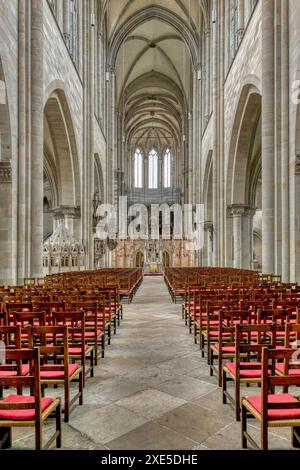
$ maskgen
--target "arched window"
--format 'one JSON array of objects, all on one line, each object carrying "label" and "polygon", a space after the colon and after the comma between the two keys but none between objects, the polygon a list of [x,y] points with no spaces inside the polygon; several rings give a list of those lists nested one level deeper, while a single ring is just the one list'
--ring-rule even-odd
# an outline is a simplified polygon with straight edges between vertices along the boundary
[{"label": "arched window", "polygon": [[143,188],[143,157],[140,149],[137,149],[135,153],[134,160],[134,184],[135,188]]},{"label": "arched window", "polygon": [[164,187],[166,188],[170,188],[171,186],[171,154],[170,149],[167,149],[164,154]]},{"label": "arched window", "polygon": [[156,150],[152,149],[149,153],[148,160],[149,158],[149,189],[157,189],[158,187],[158,155]]}]

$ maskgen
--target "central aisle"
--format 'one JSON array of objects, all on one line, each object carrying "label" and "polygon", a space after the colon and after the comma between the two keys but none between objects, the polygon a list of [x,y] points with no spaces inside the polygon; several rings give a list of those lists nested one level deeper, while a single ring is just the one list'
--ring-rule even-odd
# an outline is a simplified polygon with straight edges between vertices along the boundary
[{"label": "central aisle", "polygon": [[[190,449],[213,448],[220,439],[226,442],[225,435],[228,426],[234,426],[235,447],[239,442],[239,425],[233,424],[232,412],[221,405],[220,396],[215,379],[209,377],[207,364],[201,360],[198,347],[194,345],[181,318],[181,304],[173,305],[162,277],[146,277],[132,304],[124,306],[124,320],[107,353],[105,360],[100,361],[96,378],[88,381],[85,396],[85,406],[77,408],[71,418],[71,426],[81,431],[95,444],[96,448],[123,449]],[[226,444],[233,447],[233,442]]]}]

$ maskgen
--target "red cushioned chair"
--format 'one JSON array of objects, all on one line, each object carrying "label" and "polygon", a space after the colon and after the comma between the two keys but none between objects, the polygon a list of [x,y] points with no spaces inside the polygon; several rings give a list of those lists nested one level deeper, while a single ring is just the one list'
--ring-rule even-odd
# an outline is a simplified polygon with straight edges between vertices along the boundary
[{"label": "red cushioned chair", "polygon": [[[94,353],[97,341],[97,334],[102,335],[102,331],[93,327],[92,331],[86,332],[86,315],[84,311],[77,312],[69,311],[64,312],[54,312],[53,315],[55,325],[63,325],[68,326],[69,337],[68,338],[69,358],[75,362],[79,361],[83,371],[83,382],[85,387],[85,378],[89,375],[93,378],[94,368]],[[86,359],[88,359],[90,364],[89,368],[86,367]]]},{"label": "red cushioned chair", "polygon": [[[224,405],[228,400],[235,407],[236,420],[240,422],[240,388],[242,384],[250,385],[255,384],[257,385],[261,383],[261,354],[264,347],[275,349],[276,329],[276,324],[271,325],[236,325],[235,330],[235,355],[234,362],[229,362],[223,366],[222,395]],[[235,393],[234,397],[227,391],[227,383],[234,381]],[[271,339],[266,333],[271,333]]]},{"label": "red cushioned chair", "polygon": [[[295,354],[295,349],[270,350],[264,347],[262,354],[262,367],[261,372],[262,378],[261,395],[249,396],[241,400],[242,426],[242,448],[247,448],[248,442],[255,448],[264,450],[268,450],[268,429],[272,427],[288,427],[292,428],[292,443],[294,447],[300,447],[300,403],[299,398],[290,393],[279,393],[275,394],[276,388],[280,387],[284,390],[292,386],[300,386],[300,376],[285,375],[281,376],[276,375],[275,368],[276,361],[282,361],[287,363],[288,369],[291,365]],[[261,441],[260,447],[249,434],[247,428],[249,418],[255,419],[260,423]],[[297,367],[300,368],[299,362]]]},{"label": "red cushioned chair", "polygon": [[[72,302],[71,309],[76,312],[83,311],[85,314],[85,329],[86,333],[85,335],[86,343],[94,347],[95,355],[95,365],[99,364],[98,363],[98,358],[101,354],[103,359],[105,356],[105,344],[106,346],[105,327],[106,324],[105,311],[102,315],[97,301],[79,301],[75,302]],[[91,377],[93,377],[93,369],[91,369]]]},{"label": "red cushioned chair", "polygon": [[[61,404],[59,399],[45,397],[41,398],[40,365],[40,353],[38,347],[33,350],[6,350],[6,360],[15,363],[16,373],[15,377],[4,377],[0,376],[0,386],[5,387],[13,387],[20,388],[29,387],[31,391],[30,396],[19,395],[9,395],[0,401],[0,429],[2,437],[6,436],[4,447],[7,448],[11,447],[11,428],[16,427],[35,427],[35,446],[36,450],[48,449],[55,440],[57,448],[61,448]],[[43,426],[45,422],[55,412],[56,421],[56,430],[44,447],[43,445]],[[28,376],[22,376],[21,369],[22,363],[26,361],[30,364],[30,371]]]},{"label": "red cushioned chair", "polygon": [[[4,345],[5,349],[21,349],[21,326],[0,326],[0,340],[2,345]],[[0,376],[12,376],[10,377],[17,376],[16,369],[13,365],[7,364],[0,364]],[[21,369],[21,375],[28,375],[29,371],[29,366],[25,364],[22,364]],[[3,396],[3,387],[0,387],[0,398],[4,397]],[[1,353],[5,353],[4,352],[0,344],[0,349]]]},{"label": "red cushioned chair", "polygon": [[[69,334],[67,326],[49,326],[45,327],[30,327],[28,334],[35,343],[39,345],[40,349],[40,353],[42,360],[40,368],[40,378],[43,391],[46,386],[64,386],[64,418],[65,422],[69,422],[70,413],[75,403],[79,400],[79,405],[83,405],[83,368],[78,364],[74,364],[70,363],[69,352]],[[71,382],[78,382],[78,392],[71,400],[70,397]],[[50,334],[54,342],[49,345],[48,341]]]},{"label": "red cushioned chair", "polygon": [[[235,328],[236,324],[248,324],[249,320],[249,312],[247,311],[234,310],[230,311],[225,311],[221,310],[219,313],[219,321],[218,330],[215,332],[213,337],[208,336],[208,362],[210,369],[210,374],[212,377],[215,371],[218,378],[218,383],[220,387],[222,386],[223,366],[223,360],[232,360],[235,356],[236,352],[235,343]],[[217,359],[217,367],[214,363],[214,359]]]}]

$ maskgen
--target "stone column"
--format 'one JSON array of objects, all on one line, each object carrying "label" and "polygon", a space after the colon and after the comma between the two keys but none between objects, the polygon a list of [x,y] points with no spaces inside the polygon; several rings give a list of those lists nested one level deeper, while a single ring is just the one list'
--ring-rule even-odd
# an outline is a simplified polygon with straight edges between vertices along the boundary
[{"label": "stone column", "polygon": [[205,67],[206,72],[205,77],[205,123],[206,125],[209,119],[211,109],[210,108],[210,89],[211,85],[210,80],[210,66],[211,62],[210,45],[210,37],[211,35],[209,27],[205,32],[205,62],[206,60]]},{"label": "stone column", "polygon": [[243,251],[242,249],[243,254],[243,258],[242,267],[245,269],[252,269],[253,267],[253,219],[256,212],[256,208],[250,206],[246,206],[245,211],[243,223]]},{"label": "stone column", "polygon": [[289,138],[289,2],[282,0],[281,3],[281,101],[281,174],[281,194],[282,216],[282,279],[284,282],[288,282],[290,278],[290,242],[289,237],[290,233],[289,216]]},{"label": "stone column", "polygon": [[212,222],[205,222],[204,227],[204,229],[206,237],[206,247],[207,257],[206,261],[208,267],[212,267],[213,265],[213,226]]},{"label": "stone column", "polygon": [[43,137],[43,108],[44,104],[43,85],[43,73],[44,69],[43,56],[43,24],[44,2],[37,0],[31,0],[31,180],[30,184],[31,192],[31,276],[35,277],[39,277],[43,275],[42,262],[43,238]]},{"label": "stone column", "polygon": [[241,204],[235,204],[228,207],[228,214],[233,220],[233,240],[234,244],[233,249],[233,267],[240,269],[252,269],[253,241],[253,220],[256,210],[254,207]]},{"label": "stone column", "polygon": [[238,269],[242,268],[242,259],[243,237],[243,224],[244,206],[231,206],[231,213],[233,217],[233,227],[234,249],[234,268],[238,268]]},{"label": "stone column", "polygon": [[262,233],[263,237],[262,246],[262,269],[264,273],[270,274],[274,273],[275,236],[274,215],[274,198],[274,173],[275,169],[274,160],[274,133],[275,129],[274,118],[275,109],[274,108],[274,0],[264,0],[262,3]]},{"label": "stone column", "polygon": [[219,145],[220,141],[219,130],[219,109],[220,99],[219,76],[219,26],[220,16],[218,6],[219,6],[219,2],[215,0],[213,6],[216,17],[216,21],[213,25],[212,37],[213,37],[212,59],[213,65],[213,77],[212,81],[213,87],[213,215],[214,239],[213,262],[214,266],[219,266],[220,262],[219,241],[220,243],[220,225],[219,208],[220,204],[219,181],[219,170],[220,158]]},{"label": "stone column", "polygon": [[16,252],[17,264],[17,283],[23,283],[23,279],[27,276],[29,267],[28,232],[30,225],[30,216],[28,200],[29,185],[28,182],[28,161],[30,154],[30,137],[28,132],[30,107],[27,101],[30,87],[28,83],[29,67],[30,39],[30,31],[26,26],[30,11],[30,3],[26,0],[20,0],[18,3],[19,12],[18,31],[18,110],[19,119],[18,140],[18,168],[16,185],[17,203],[18,206],[15,215],[16,220],[17,242]]}]

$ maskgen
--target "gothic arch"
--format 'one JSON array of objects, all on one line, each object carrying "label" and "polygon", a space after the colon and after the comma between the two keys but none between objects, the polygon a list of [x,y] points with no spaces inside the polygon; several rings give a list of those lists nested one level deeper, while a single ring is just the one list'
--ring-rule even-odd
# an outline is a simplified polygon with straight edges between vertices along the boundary
[{"label": "gothic arch", "polygon": [[251,153],[254,147],[256,134],[259,128],[259,124],[261,115],[261,95],[256,87],[252,84],[244,85],[237,108],[231,138],[227,170],[227,194],[226,199],[228,205],[237,204],[250,204],[250,193],[248,181],[251,173]]},{"label": "gothic arch", "polygon": [[0,56],[0,84],[1,88],[0,90],[1,94],[0,99],[0,144],[1,145],[0,152],[0,161],[10,161],[12,157],[12,147],[11,124],[9,106],[8,89],[6,83],[3,64]]},{"label": "gothic arch", "polygon": [[80,206],[80,181],[78,155],[74,129],[70,111],[65,93],[62,89],[57,89],[51,93],[46,102],[44,110],[45,132],[45,155],[48,155],[48,164],[56,168],[59,204],[67,206]]}]

